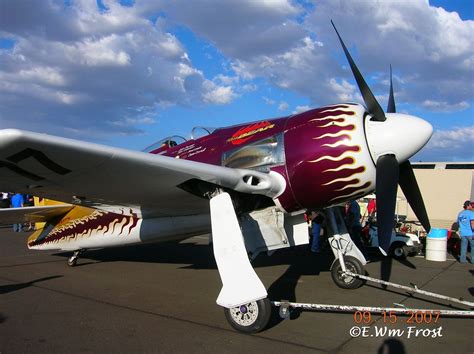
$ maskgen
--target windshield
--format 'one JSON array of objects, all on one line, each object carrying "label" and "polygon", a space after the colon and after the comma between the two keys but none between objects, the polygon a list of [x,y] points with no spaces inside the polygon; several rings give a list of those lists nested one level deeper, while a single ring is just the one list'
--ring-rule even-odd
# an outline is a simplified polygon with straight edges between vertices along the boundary
[{"label": "windshield", "polygon": [[204,136],[206,136],[211,134],[217,129],[215,128],[205,127],[197,126],[192,129],[191,135],[191,139],[193,139],[195,140]]},{"label": "windshield", "polygon": [[151,152],[161,148],[170,148],[181,144],[187,141],[184,137],[176,135],[168,137],[167,137],[156,142],[142,150],[144,152]]}]

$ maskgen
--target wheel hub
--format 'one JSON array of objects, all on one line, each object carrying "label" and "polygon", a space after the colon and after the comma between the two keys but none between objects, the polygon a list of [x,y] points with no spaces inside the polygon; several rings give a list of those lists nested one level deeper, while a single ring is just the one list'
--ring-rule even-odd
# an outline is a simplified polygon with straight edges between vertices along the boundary
[{"label": "wheel hub", "polygon": [[235,307],[230,309],[230,314],[233,321],[238,324],[242,326],[249,326],[253,324],[257,320],[259,312],[257,302],[252,302],[247,304]]}]

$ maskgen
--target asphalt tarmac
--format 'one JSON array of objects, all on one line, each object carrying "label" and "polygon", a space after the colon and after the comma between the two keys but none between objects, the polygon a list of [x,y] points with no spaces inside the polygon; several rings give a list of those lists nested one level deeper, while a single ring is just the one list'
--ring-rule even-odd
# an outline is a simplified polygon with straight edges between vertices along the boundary
[{"label": "asphalt tarmac", "polygon": [[[293,312],[290,319],[281,320],[276,310],[268,329],[254,335],[239,334],[229,326],[220,307],[215,304],[221,285],[211,248],[207,244],[207,236],[198,236],[179,243],[154,244],[86,252],[74,268],[66,266],[67,253],[31,251],[26,248],[27,233],[15,233],[3,227],[0,231],[0,353],[62,353],[69,352],[118,353],[122,352],[199,353],[430,353],[473,353],[472,318],[451,318],[426,314],[414,318],[364,313]],[[395,302],[413,308],[436,309],[470,309],[462,305],[449,306],[443,301],[412,296],[401,290],[387,290],[378,285],[367,284],[356,290],[345,290],[334,286],[329,270],[332,260],[331,254],[313,255],[304,247],[278,251],[272,256],[261,255],[254,262],[255,269],[267,288],[272,301],[284,299],[298,302],[393,307]],[[434,262],[412,256],[405,262],[375,260],[366,266],[366,270],[372,277],[390,276],[390,281],[407,285],[413,283],[425,290],[474,301],[474,265],[459,264],[451,257],[445,262]]]}]

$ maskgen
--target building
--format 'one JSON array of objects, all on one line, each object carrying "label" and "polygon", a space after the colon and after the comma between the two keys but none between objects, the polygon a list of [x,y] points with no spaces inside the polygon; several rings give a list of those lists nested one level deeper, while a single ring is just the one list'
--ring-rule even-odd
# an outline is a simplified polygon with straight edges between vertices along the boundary
[{"label": "building", "polygon": [[[412,163],[413,169],[421,191],[432,227],[450,229],[452,224],[456,221],[457,215],[462,208],[464,200],[474,200],[474,162],[463,162],[459,163],[443,162],[434,162],[430,163],[425,162],[421,163]],[[406,215],[408,220],[418,220],[409,206],[403,193],[399,188],[398,193],[397,210],[400,215]]]}]

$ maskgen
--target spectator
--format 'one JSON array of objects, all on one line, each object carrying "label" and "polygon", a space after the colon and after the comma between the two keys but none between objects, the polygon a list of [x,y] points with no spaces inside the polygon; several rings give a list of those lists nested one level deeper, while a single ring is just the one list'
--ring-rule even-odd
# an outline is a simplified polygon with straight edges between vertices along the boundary
[{"label": "spectator", "polygon": [[[11,199],[11,204],[13,208],[20,208],[24,206],[24,202],[23,195],[19,193],[15,194],[14,194]],[[23,224],[21,223],[17,223],[19,224],[13,224],[13,231],[16,232],[21,232],[23,228]]]},{"label": "spectator", "polygon": [[368,257],[366,249],[362,242],[361,237],[362,226],[360,220],[361,216],[360,211],[360,207],[356,200],[346,202],[345,208],[345,221],[347,228],[352,240],[357,247],[368,261]]},{"label": "spectator", "polygon": [[321,213],[319,213],[315,211],[311,211],[310,216],[312,222],[312,226],[311,230],[312,234],[311,251],[314,253],[320,253],[320,237],[322,225],[324,218]]},{"label": "spectator", "polygon": [[10,206],[10,194],[7,192],[0,192],[0,198],[1,196],[0,203],[0,208],[9,208]]},{"label": "spectator", "polygon": [[470,244],[471,250],[471,263],[474,263],[473,255],[474,245],[473,231],[474,227],[474,216],[473,207],[470,201],[465,201],[463,205],[463,210],[458,215],[457,221],[459,225],[459,231],[461,238],[461,246],[460,257],[459,259],[460,263],[467,263],[467,257],[468,243]]}]

